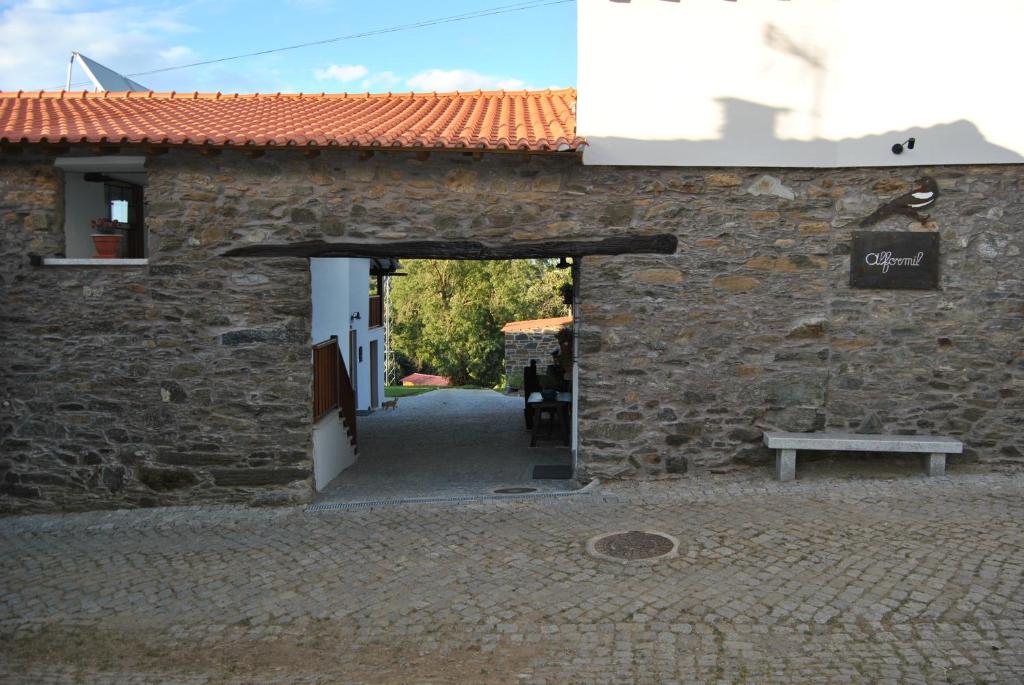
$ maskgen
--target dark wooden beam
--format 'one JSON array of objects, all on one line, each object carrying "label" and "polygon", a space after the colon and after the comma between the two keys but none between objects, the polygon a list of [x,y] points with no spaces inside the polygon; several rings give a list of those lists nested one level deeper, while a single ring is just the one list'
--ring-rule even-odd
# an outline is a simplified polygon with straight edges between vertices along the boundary
[{"label": "dark wooden beam", "polygon": [[304,156],[310,159],[315,158],[319,156],[321,152],[318,148],[308,148],[304,150]]},{"label": "dark wooden beam", "polygon": [[251,159],[255,159],[261,157],[265,155],[265,150],[257,148],[252,149],[243,149],[242,152]]},{"label": "dark wooden beam", "polygon": [[484,152],[478,151],[472,153],[472,157],[474,161],[478,162],[482,160]]},{"label": "dark wooden beam", "polygon": [[156,156],[166,154],[169,152],[169,148],[166,146],[150,145],[145,147],[145,154],[151,156]]},{"label": "dark wooden beam", "polygon": [[474,241],[402,241],[371,243],[353,243],[312,241],[296,243],[253,245],[228,250],[221,256],[236,257],[327,257],[370,258],[377,257],[437,259],[519,259],[523,258],[580,257],[592,255],[636,254],[640,253],[671,254],[676,251],[678,241],[675,235],[659,234],[660,235],[625,236],[595,240],[550,240],[511,242],[500,244],[485,244]]},{"label": "dark wooden beam", "polygon": [[375,151],[369,150],[360,150],[357,155],[357,159],[360,161],[364,161],[368,160],[373,157]]},{"label": "dark wooden beam", "polygon": [[199,149],[200,154],[207,157],[212,157],[217,156],[221,154],[221,148],[217,147],[208,146],[204,146]]},{"label": "dark wooden beam", "polygon": [[430,155],[430,151],[416,151],[416,159],[420,161],[427,161]]}]

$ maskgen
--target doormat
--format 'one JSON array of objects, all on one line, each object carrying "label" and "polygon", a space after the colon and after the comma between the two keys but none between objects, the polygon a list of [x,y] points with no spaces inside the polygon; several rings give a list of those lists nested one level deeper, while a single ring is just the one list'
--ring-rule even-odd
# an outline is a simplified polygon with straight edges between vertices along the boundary
[{"label": "doormat", "polygon": [[572,479],[572,469],[571,465],[536,465],[533,471],[533,479]]}]

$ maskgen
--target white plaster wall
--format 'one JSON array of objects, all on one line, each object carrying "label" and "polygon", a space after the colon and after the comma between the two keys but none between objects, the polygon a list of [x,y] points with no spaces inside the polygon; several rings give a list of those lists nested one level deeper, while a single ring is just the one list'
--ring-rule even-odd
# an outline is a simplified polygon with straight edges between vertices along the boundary
[{"label": "white plaster wall", "polygon": [[346,259],[310,258],[312,301],[312,343],[320,343],[334,335],[338,336],[342,349],[343,356],[347,356],[347,345],[350,310],[349,305],[350,297],[349,293],[350,283],[349,274],[353,260]]},{"label": "white plaster wall", "polygon": [[[368,334],[369,326],[369,260],[350,260],[352,264],[349,273],[349,307],[352,314],[359,313],[359,318],[349,321],[350,330],[357,332],[357,356],[355,362],[348,367],[351,371],[354,367],[356,379],[356,406],[359,411],[370,410],[370,380]],[[348,344],[346,336],[346,353],[348,353]],[[361,348],[361,359],[358,357]]]},{"label": "white plaster wall", "polygon": [[[1024,101],[1015,82],[1019,59],[1015,47],[1024,24],[1024,3],[1019,0],[930,0],[926,3],[885,0],[699,1],[688,2],[584,0],[578,3],[578,132],[590,142],[583,155],[586,164],[629,164],[707,166],[854,166],[1024,162],[1024,128],[1019,125]],[[915,149],[896,156],[889,149],[912,135],[918,140]]]},{"label": "white plaster wall", "polygon": [[338,412],[334,411],[329,413],[318,422],[313,428],[314,474],[315,490],[320,491],[345,469],[356,462],[356,454]]},{"label": "white plaster wall", "polygon": [[[362,260],[324,258],[310,258],[312,314],[311,333],[313,344],[323,342],[333,335],[338,337],[340,350],[347,368],[351,369],[348,353],[348,337],[352,296],[350,292],[352,284],[351,273],[357,262],[366,262]],[[319,491],[342,471],[356,461],[356,454],[349,441],[345,428],[338,411],[331,411],[315,425],[313,430],[314,474],[315,487]]]},{"label": "white plaster wall", "polygon": [[106,217],[108,213],[105,200],[104,184],[100,183],[92,183],[84,181],[84,173],[66,172],[64,176],[65,190],[64,228],[65,234],[65,255],[69,258],[92,258],[96,252],[91,237],[91,221],[97,218]]}]

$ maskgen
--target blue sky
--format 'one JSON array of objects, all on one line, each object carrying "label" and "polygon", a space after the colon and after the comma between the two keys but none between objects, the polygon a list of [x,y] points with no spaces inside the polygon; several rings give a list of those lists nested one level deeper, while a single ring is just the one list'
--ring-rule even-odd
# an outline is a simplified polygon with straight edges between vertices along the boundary
[{"label": "blue sky", "polygon": [[[258,51],[487,9],[549,0],[441,0],[379,0],[332,2],[325,0],[279,0],[275,2],[244,0],[194,0],[180,3],[67,0],[0,0],[0,90],[37,89],[63,86],[69,54],[75,50],[119,72],[127,74]],[[244,92],[365,92],[540,88],[574,86],[576,77],[575,2],[567,2],[535,8],[202,66],[133,78],[153,90]],[[76,66],[73,84],[87,79]]]}]

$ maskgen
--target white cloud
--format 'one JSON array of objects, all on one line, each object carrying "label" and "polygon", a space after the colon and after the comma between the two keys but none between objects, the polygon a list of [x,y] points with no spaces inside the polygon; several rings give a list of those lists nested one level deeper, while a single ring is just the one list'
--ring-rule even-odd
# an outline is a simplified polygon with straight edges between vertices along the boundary
[{"label": "white cloud", "polygon": [[484,75],[474,71],[460,69],[450,70],[432,69],[417,74],[406,81],[407,85],[414,91],[431,92],[467,91],[484,90],[520,90],[530,88],[523,80]]},{"label": "white cloud", "polygon": [[394,90],[392,88],[402,82],[402,78],[390,70],[373,74],[369,77],[360,83],[362,90],[369,92],[377,92]]},{"label": "white cloud", "polygon": [[[77,51],[121,73],[130,73],[173,65],[192,51],[172,43],[172,36],[191,30],[177,15],[185,9],[163,10],[131,3],[105,4],[102,9],[81,9],[81,5],[63,0],[16,0],[0,9],[0,90],[10,90],[61,87],[65,79],[67,61],[71,51]],[[88,80],[77,69],[73,75],[73,84]],[[142,84],[151,85],[142,76]]]},{"label": "white cloud", "polygon": [[353,81],[364,77],[369,73],[367,68],[362,65],[332,65],[324,69],[315,69],[314,73],[316,80],[335,80],[343,83]]},{"label": "white cloud", "polygon": [[170,65],[174,66],[186,63],[198,59],[195,52],[187,46],[177,45],[164,50],[158,51],[159,57]]}]

